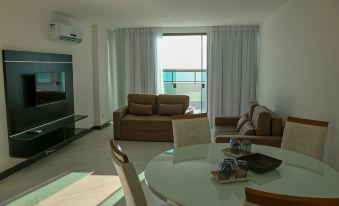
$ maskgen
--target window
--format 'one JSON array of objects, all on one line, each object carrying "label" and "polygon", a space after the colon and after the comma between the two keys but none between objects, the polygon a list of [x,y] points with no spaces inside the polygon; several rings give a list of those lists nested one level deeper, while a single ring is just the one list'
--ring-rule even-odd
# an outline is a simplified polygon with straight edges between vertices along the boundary
[{"label": "window", "polygon": [[207,65],[206,61],[207,59],[207,38],[205,34],[189,35],[168,35],[164,34],[161,49],[161,57],[163,74],[164,92],[167,94],[187,94],[190,98],[190,105],[195,107],[196,112],[206,112],[206,100],[207,98],[206,93],[207,71],[206,73]]}]

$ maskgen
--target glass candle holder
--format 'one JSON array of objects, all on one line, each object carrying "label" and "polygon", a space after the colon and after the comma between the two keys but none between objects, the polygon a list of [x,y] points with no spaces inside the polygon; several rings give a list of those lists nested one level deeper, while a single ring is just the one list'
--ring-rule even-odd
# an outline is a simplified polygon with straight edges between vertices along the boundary
[{"label": "glass candle holder", "polygon": [[218,173],[218,178],[222,180],[225,180],[230,178],[232,174],[232,168],[231,164],[230,164],[227,162],[222,162],[219,164]]},{"label": "glass candle holder", "polygon": [[228,165],[230,165],[231,169],[230,177],[233,178],[235,177],[235,172],[237,167],[236,165],[236,161],[232,158],[225,158],[223,162],[224,163]]},{"label": "glass candle holder", "polygon": [[235,174],[235,178],[243,178],[247,177],[248,170],[248,166],[246,161],[242,160],[238,160],[237,163],[237,169]]},{"label": "glass candle holder", "polygon": [[234,154],[239,154],[240,152],[241,145],[240,140],[236,138],[232,138],[230,141],[230,152]]},{"label": "glass candle holder", "polygon": [[251,153],[251,144],[250,140],[243,140],[241,144],[241,150],[243,155],[246,155]]}]

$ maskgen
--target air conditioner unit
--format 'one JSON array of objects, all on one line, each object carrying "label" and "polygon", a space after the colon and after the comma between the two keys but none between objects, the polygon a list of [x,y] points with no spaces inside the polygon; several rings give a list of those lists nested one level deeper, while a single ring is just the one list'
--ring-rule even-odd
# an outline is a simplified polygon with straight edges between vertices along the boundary
[{"label": "air conditioner unit", "polygon": [[81,42],[83,37],[83,33],[81,29],[74,26],[69,25],[62,23],[57,22],[55,23],[50,23],[49,26],[49,38],[53,40],[60,40],[74,42],[79,43]]}]

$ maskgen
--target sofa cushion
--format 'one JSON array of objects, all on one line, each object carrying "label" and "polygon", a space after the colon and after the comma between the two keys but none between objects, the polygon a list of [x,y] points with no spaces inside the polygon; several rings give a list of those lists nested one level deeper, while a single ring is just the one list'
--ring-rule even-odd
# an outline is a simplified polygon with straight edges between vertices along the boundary
[{"label": "sofa cushion", "polygon": [[248,119],[251,120],[252,118],[255,107],[258,106],[257,102],[253,101],[249,103],[248,106]]},{"label": "sofa cushion", "polygon": [[163,141],[161,142],[168,141],[173,142],[173,131],[171,130],[142,130],[144,131],[138,130],[121,130],[121,137],[123,137],[119,139],[125,140],[142,141]]},{"label": "sofa cushion", "polygon": [[248,121],[249,121],[248,114],[246,113],[242,115],[239,120],[237,124],[236,131],[239,131],[242,126]]},{"label": "sofa cushion", "polygon": [[152,114],[152,105],[148,105],[140,104],[131,103],[130,108],[130,114],[142,116],[151,116]]},{"label": "sofa cushion", "polygon": [[256,135],[263,136],[269,136],[270,134],[270,126],[271,116],[270,111],[266,108],[262,106],[256,106],[254,109],[254,110],[252,118],[252,122],[256,132]]},{"label": "sofa cushion", "polygon": [[177,115],[184,114],[183,111],[183,105],[181,104],[160,104],[158,112],[159,115],[166,116]]},{"label": "sofa cushion", "polygon": [[215,126],[214,129],[214,134],[215,136],[219,135],[223,135],[238,134],[237,130],[236,132],[236,127],[232,125],[228,125],[224,126]]},{"label": "sofa cushion", "polygon": [[241,135],[255,135],[256,133],[255,129],[251,122],[252,121],[248,121],[240,128],[239,133]]},{"label": "sofa cushion", "polygon": [[121,129],[124,130],[157,130],[155,131],[164,130],[171,131],[172,129],[172,116],[161,116],[157,115],[147,116],[139,116],[128,114],[121,119]]},{"label": "sofa cushion", "polygon": [[162,94],[158,95],[157,108],[159,112],[160,108],[160,104],[182,104],[183,106],[182,110],[182,114],[184,114],[187,109],[189,105],[189,96],[185,95],[171,95]]},{"label": "sofa cushion", "polygon": [[265,145],[276,147],[280,148],[282,137],[270,136],[260,136],[250,135],[252,136],[246,135],[238,135],[240,136],[234,135],[220,135],[215,138],[217,144],[218,143],[227,143],[231,140],[230,139],[235,137],[239,139],[240,140],[250,140],[250,142],[254,144]]},{"label": "sofa cushion", "polygon": [[157,95],[151,94],[128,94],[128,108],[130,113],[131,107],[131,103],[140,104],[148,105],[152,105],[152,114],[156,114],[157,112]]}]

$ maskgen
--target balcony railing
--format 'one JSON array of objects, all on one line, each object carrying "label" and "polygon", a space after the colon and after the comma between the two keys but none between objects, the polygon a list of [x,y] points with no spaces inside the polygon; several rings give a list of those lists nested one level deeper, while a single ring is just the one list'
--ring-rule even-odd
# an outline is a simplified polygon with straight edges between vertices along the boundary
[{"label": "balcony railing", "polygon": [[206,112],[206,100],[207,98],[206,93],[206,89],[207,75],[206,70],[194,69],[164,69],[163,74],[164,92],[167,94],[187,94],[190,98],[190,105],[194,106],[196,111],[195,112]]}]

